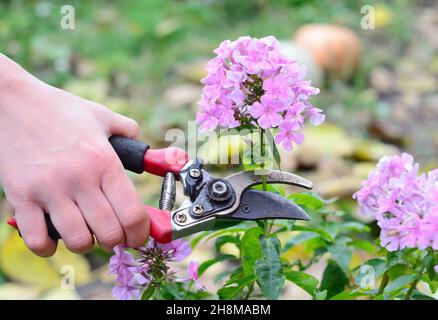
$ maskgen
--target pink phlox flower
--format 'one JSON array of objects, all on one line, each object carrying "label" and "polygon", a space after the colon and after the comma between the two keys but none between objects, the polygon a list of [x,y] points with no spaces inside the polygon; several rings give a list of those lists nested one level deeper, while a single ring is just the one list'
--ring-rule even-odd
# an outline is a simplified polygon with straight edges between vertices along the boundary
[{"label": "pink phlox flower", "polygon": [[190,246],[188,242],[183,240],[184,239],[180,239],[172,241],[173,253],[173,260],[180,261],[184,260],[187,257],[191,254],[191,250]]},{"label": "pink phlox flower", "polygon": [[[264,129],[277,129],[282,122],[293,120],[295,132],[302,129],[306,118],[314,125],[320,125],[325,119],[322,110],[314,107],[308,102],[310,97],[318,93],[319,89],[312,86],[310,81],[305,80],[306,70],[304,66],[300,66],[296,61],[286,56],[281,50],[278,40],[274,36],[269,36],[259,39],[246,36],[239,38],[235,41],[224,40],[214,52],[216,56],[207,63],[206,69],[208,73],[201,81],[204,86],[196,119],[201,131],[214,130],[218,127],[231,128],[250,123]],[[293,110],[294,106],[300,106],[301,110],[297,112]],[[294,133],[294,140],[298,141],[302,138]],[[282,145],[290,146],[289,141]],[[280,136],[285,134],[284,129]]]},{"label": "pink phlox flower", "polygon": [[303,134],[294,132],[296,128],[295,124],[291,121],[283,121],[280,126],[280,130],[276,135],[274,139],[276,144],[282,144],[285,150],[292,150],[293,146],[293,142],[297,144],[301,144],[302,143],[304,139],[304,135]]},{"label": "pink phlox flower", "polygon": [[283,102],[269,95],[263,95],[261,98],[261,102],[256,102],[253,104],[250,112],[252,116],[258,120],[260,127],[266,129],[270,127],[274,127],[278,126],[281,122],[283,117],[278,113],[284,111],[285,107]]},{"label": "pink phlox flower", "polygon": [[263,84],[263,88],[265,92],[265,94],[276,98],[283,101],[285,104],[289,104],[289,99],[293,98],[293,93],[287,78],[281,75],[279,75],[265,80]]},{"label": "pink phlox flower", "polygon": [[436,193],[438,189],[438,169],[419,175],[419,165],[415,163],[411,154],[403,153],[402,155],[388,156],[382,157],[376,166],[376,168],[361,185],[361,189],[352,196],[357,200],[362,213],[374,216],[381,230],[381,245],[385,247],[390,251],[399,250],[406,248],[414,248],[425,249],[430,247],[436,250],[438,246],[438,198]]},{"label": "pink phlox flower", "polygon": [[195,285],[198,290],[205,290],[205,289],[199,281],[198,271],[199,265],[199,263],[195,261],[190,261],[188,265],[187,270],[188,276],[184,278],[180,278],[175,281],[182,282],[193,281]]},{"label": "pink phlox flower", "polygon": [[138,299],[140,294],[140,290],[136,287],[132,285],[116,285],[112,290],[112,295],[116,298],[120,300],[125,300]]},{"label": "pink phlox flower", "polygon": [[124,247],[122,245],[118,245],[113,248],[115,254],[110,258],[109,266],[109,270],[111,274],[117,274],[120,272],[124,271],[135,265],[135,263],[131,253],[124,251]]}]

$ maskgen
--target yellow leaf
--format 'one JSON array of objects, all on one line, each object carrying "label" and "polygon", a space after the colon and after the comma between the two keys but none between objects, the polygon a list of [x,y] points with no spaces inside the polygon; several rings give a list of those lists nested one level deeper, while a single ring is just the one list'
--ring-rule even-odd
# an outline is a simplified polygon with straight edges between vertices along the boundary
[{"label": "yellow leaf", "polygon": [[42,291],[34,287],[27,285],[23,285],[12,283],[8,283],[0,285],[0,300],[18,300],[16,299],[25,300],[32,300],[37,299],[40,295]]},{"label": "yellow leaf", "polygon": [[204,144],[200,147],[199,152],[199,156],[203,159],[205,163],[212,164],[239,164],[239,155],[242,150],[243,146],[243,141],[241,136],[237,135],[225,135],[216,139],[214,138],[210,139]]},{"label": "yellow leaf", "polygon": [[377,28],[382,28],[387,26],[392,23],[392,13],[390,9],[386,6],[382,5],[376,5],[375,8],[375,14],[374,12],[375,20],[375,24]]},{"label": "yellow leaf", "polygon": [[44,293],[44,294],[41,298],[41,299],[46,300],[79,300],[80,298],[76,291],[77,290],[68,290],[60,288],[55,288],[57,289],[52,289]]},{"label": "yellow leaf", "polygon": [[59,287],[63,276],[62,266],[70,266],[68,270],[74,270],[74,276],[75,284],[79,285],[90,281],[90,268],[87,262],[83,256],[76,255],[68,251],[62,242],[59,243],[57,253],[52,257],[47,259],[38,257],[28,250],[23,241],[16,232],[10,234],[0,246],[0,267],[6,276],[18,282],[31,285],[42,288]]}]

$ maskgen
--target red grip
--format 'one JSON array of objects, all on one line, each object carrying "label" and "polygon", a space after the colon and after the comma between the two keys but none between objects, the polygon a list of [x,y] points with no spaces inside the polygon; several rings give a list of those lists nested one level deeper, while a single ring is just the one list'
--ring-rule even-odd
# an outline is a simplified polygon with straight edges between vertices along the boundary
[{"label": "red grip", "polygon": [[176,147],[167,147],[169,148],[157,149],[149,149],[146,153],[144,159],[144,171],[156,175],[164,177],[167,172],[171,172],[177,176],[181,170],[190,159],[187,153],[181,149]]},{"label": "red grip", "polygon": [[[171,215],[170,211],[166,211],[150,206],[145,205],[149,217],[150,223],[150,236],[160,243],[168,243],[172,241],[172,232]],[[18,226],[15,217],[11,217],[6,221],[9,225],[18,230]]]},{"label": "red grip", "polygon": [[171,215],[170,211],[166,211],[150,206],[145,205],[148,214],[150,222],[150,236],[160,243],[168,243],[172,241],[172,232]]},{"label": "red grip", "polygon": [[18,230],[18,224],[17,226],[16,218],[14,217],[12,217],[7,220],[7,224],[8,224],[17,230]]}]

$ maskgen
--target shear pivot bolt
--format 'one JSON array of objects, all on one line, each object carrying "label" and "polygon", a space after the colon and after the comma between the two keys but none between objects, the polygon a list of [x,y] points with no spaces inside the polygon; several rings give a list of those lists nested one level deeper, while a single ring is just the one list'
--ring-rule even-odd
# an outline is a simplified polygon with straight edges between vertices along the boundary
[{"label": "shear pivot bolt", "polygon": [[202,172],[198,169],[192,169],[189,171],[189,175],[193,178],[197,178],[200,177],[201,173]]},{"label": "shear pivot bolt", "polygon": [[223,182],[222,181],[218,181],[212,184],[212,192],[214,196],[219,197],[226,195],[228,191],[227,185]]},{"label": "shear pivot bolt", "polygon": [[187,221],[187,216],[183,213],[177,213],[175,216],[175,218],[176,222],[181,223],[183,223]]},{"label": "shear pivot bolt", "polygon": [[196,204],[198,205],[193,206],[192,210],[193,214],[197,215],[198,216],[203,214],[204,212],[204,207],[202,205]]}]

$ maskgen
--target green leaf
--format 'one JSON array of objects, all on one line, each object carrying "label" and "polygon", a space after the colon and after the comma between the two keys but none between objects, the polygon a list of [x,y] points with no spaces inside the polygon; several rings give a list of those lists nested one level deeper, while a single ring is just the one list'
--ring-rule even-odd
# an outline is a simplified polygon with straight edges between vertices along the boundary
[{"label": "green leaf", "polygon": [[257,279],[257,283],[258,283],[264,296],[269,299],[278,299],[285,280],[283,272],[283,268],[279,256],[281,244],[277,237],[273,236],[269,237],[262,236],[261,239],[264,257],[256,261],[254,268],[254,273]]},{"label": "green leaf", "polygon": [[295,193],[297,194],[292,194],[287,197],[290,200],[294,201],[297,205],[306,207],[307,208],[317,211],[323,208],[324,206],[324,201],[320,198],[314,194],[308,193]]},{"label": "green leaf", "polygon": [[331,254],[333,261],[334,259],[344,272],[347,276],[349,273],[349,265],[351,261],[352,255],[352,249],[346,245],[346,242],[350,240],[348,239],[341,239],[343,240],[339,240],[334,244],[328,247],[328,250]]},{"label": "green leaf", "polygon": [[281,156],[279,151],[275,143],[272,144],[273,148],[273,151],[272,149],[274,160],[279,168],[281,167]]},{"label": "green leaf", "polygon": [[156,288],[155,285],[151,284],[143,291],[143,292],[141,296],[141,300],[148,300],[152,297],[154,293]]},{"label": "green leaf", "polygon": [[392,294],[400,292],[403,289],[409,284],[413,281],[415,280],[416,276],[411,274],[407,275],[403,275],[397,278],[393,281],[391,282],[385,287],[384,292],[386,294]]},{"label": "green leaf", "polygon": [[218,237],[215,242],[215,247],[218,253],[219,252],[220,252],[221,247],[226,244],[229,243],[234,243],[238,248],[240,244],[240,240],[239,237],[234,236],[230,235],[226,235],[224,236]]},{"label": "green leaf", "polygon": [[436,271],[435,270],[435,266],[438,262],[435,261],[435,253],[431,251],[429,252],[428,252],[424,259],[424,263],[429,280],[434,281],[437,277],[438,276]]},{"label": "green leaf", "polygon": [[415,289],[411,297],[412,300],[436,300],[435,298],[424,294],[425,293],[420,292],[416,290]]},{"label": "green leaf", "polygon": [[302,232],[288,240],[284,246],[283,247],[282,251],[285,252],[289,250],[291,248],[299,244],[304,243],[311,239],[314,239],[315,237],[319,237],[319,235],[312,232]]},{"label": "green leaf", "polygon": [[330,298],[330,300],[352,300],[358,297],[369,296],[369,294],[362,292],[355,291],[357,292],[349,291],[344,291],[346,292],[342,292]]},{"label": "green leaf", "polygon": [[392,280],[397,278],[403,275],[410,274],[411,272],[410,267],[408,264],[404,263],[402,264],[400,264],[394,265],[388,269],[388,274],[390,279]]},{"label": "green leaf", "polygon": [[315,300],[326,300],[327,296],[327,290],[323,290],[325,291],[317,291],[315,296]]},{"label": "green leaf", "polygon": [[177,300],[181,300],[180,291],[177,284],[174,282],[167,282],[163,284],[164,289],[166,289],[171,296]]},{"label": "green leaf", "polygon": [[362,223],[354,221],[349,221],[351,222],[346,222],[339,224],[339,228],[341,232],[358,232],[356,233],[368,232],[370,231],[370,227]]},{"label": "green leaf", "polygon": [[216,231],[216,232],[209,234],[209,235],[206,240],[207,241],[219,236],[227,234],[230,234],[240,232],[244,232],[248,229],[247,228],[235,227],[225,229]]},{"label": "green leaf", "polygon": [[209,232],[205,231],[203,232],[201,232],[192,239],[190,243],[191,249],[194,249],[201,240],[209,234]]},{"label": "green leaf", "polygon": [[329,299],[339,293],[343,291],[349,280],[348,278],[340,266],[334,260],[330,259],[325,270],[321,281],[320,290],[327,290],[327,298]]},{"label": "green leaf", "polygon": [[394,265],[401,264],[406,264],[406,262],[405,257],[406,259],[408,255],[413,252],[413,251],[405,249],[404,251],[398,251],[388,252],[387,255],[387,263],[389,267],[396,266]]},{"label": "green leaf", "polygon": [[314,297],[316,296],[317,288],[318,284],[319,284],[318,280],[314,277],[310,275],[303,272],[295,271],[289,271],[284,273],[284,275],[287,280],[292,282],[301,288]]},{"label": "green leaf", "polygon": [[268,130],[264,131],[268,134],[268,141],[273,142],[268,144],[272,145],[272,154],[274,158],[274,160],[278,167],[279,169],[281,166],[281,156],[279,151],[274,141],[274,138],[270,130]]},{"label": "green leaf", "polygon": [[262,258],[263,256],[262,246],[260,236],[264,234],[264,230],[259,227],[255,227],[248,230],[243,236],[241,240],[241,255],[242,265],[245,275],[250,275],[254,274],[254,265],[258,259]]},{"label": "green leaf", "polygon": [[316,233],[320,235],[325,240],[329,242],[334,242],[334,238],[327,232],[325,230],[313,227],[309,227],[303,226],[295,225],[292,227],[292,231],[304,231]]},{"label": "green leaf", "polygon": [[354,240],[349,243],[349,246],[355,247],[362,250],[372,254],[376,253],[377,249],[371,242],[364,240]]},{"label": "green leaf", "polygon": [[223,288],[219,289],[217,293],[220,299],[225,300],[223,299],[227,300],[235,298],[244,288],[245,287],[251,284],[256,280],[254,275],[249,275],[251,276],[246,276],[242,278],[232,279],[226,282],[226,283]]},{"label": "green leaf", "polygon": [[235,259],[237,258],[233,255],[227,254],[219,254],[219,255],[212,259],[204,261],[205,262],[201,263],[198,269],[198,276],[201,276],[208,268],[217,263],[229,259]]}]

